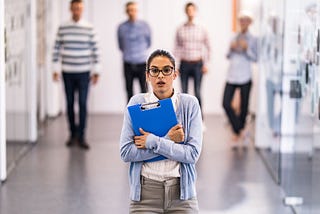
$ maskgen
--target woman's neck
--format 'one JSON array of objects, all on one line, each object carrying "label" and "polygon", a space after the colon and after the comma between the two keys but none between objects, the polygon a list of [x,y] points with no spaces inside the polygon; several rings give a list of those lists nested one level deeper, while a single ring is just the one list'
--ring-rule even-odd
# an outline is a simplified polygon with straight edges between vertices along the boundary
[{"label": "woman's neck", "polygon": [[168,98],[171,98],[172,97],[174,93],[174,89],[173,88],[171,93],[156,94],[158,93],[153,92],[156,97],[160,100]]}]

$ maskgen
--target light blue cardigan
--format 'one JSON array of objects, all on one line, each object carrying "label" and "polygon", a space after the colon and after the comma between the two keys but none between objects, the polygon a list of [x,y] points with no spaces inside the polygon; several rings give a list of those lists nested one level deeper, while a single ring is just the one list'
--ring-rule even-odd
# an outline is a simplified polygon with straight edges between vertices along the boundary
[{"label": "light blue cardigan", "polygon": [[[159,137],[152,134],[148,135],[146,143],[146,149],[139,149],[135,146],[133,141],[134,133],[131,122],[131,119],[128,110],[125,111],[123,125],[120,140],[120,154],[123,161],[130,162],[129,176],[130,190],[130,198],[134,201],[140,201],[141,189],[140,178],[143,161],[153,158],[159,155],[163,155],[169,159],[180,162],[180,189],[180,200],[188,200],[196,196],[195,184],[196,176],[195,164],[200,156],[202,145],[202,120],[201,113],[198,101],[195,97],[187,94],[179,93],[178,96],[178,104],[176,112],[177,118],[183,127],[185,135],[185,140],[183,144],[179,144],[172,141],[167,136],[163,137]],[[145,103],[145,94],[137,94],[130,99],[128,106]]]}]

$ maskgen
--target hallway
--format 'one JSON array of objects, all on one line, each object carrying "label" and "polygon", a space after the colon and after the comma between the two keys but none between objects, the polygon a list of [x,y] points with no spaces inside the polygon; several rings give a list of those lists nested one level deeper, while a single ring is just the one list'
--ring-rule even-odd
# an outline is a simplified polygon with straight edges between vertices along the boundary
[{"label": "hallway", "polygon": [[[67,138],[67,126],[64,115],[48,122],[36,146],[23,158],[9,175],[7,180],[0,189],[0,214],[36,214],[41,213],[68,214],[93,214],[112,213],[123,214],[128,213],[128,198],[129,190],[127,174],[128,165],[122,162],[119,153],[119,137],[122,124],[122,115],[90,115],[88,123],[88,141],[91,145],[91,150],[87,151],[81,150],[77,147],[67,148],[64,143]],[[208,115],[206,119],[207,130],[204,134],[203,148],[202,153],[197,165],[198,175],[197,186],[200,214],[249,214],[253,213],[266,214],[291,214],[290,208],[282,206],[282,192],[272,179],[258,154],[252,145],[246,150],[239,149],[234,151],[229,148],[227,144],[229,136],[229,128],[224,117]]]}]

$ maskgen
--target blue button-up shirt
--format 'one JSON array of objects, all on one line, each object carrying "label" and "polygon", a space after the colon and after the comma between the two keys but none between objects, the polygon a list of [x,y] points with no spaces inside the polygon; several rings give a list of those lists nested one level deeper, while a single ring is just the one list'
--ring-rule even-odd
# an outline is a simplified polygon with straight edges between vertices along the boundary
[{"label": "blue button-up shirt", "polygon": [[127,21],[121,24],[118,28],[117,37],[118,35],[118,43],[119,47],[123,54],[123,58],[124,62],[135,64],[145,63],[148,56],[148,49],[151,45],[151,32],[148,24],[141,20],[134,21],[136,22]]},{"label": "blue button-up shirt", "polygon": [[230,62],[227,78],[227,82],[231,84],[243,84],[247,83],[251,80],[252,76],[252,70],[251,66],[252,62],[256,62],[258,57],[257,48],[257,38],[247,32],[248,33],[242,34],[238,34],[234,37],[232,41],[234,41],[238,39],[243,39],[247,42],[248,46],[247,50],[246,51],[240,50],[233,50],[229,49],[227,56]]}]

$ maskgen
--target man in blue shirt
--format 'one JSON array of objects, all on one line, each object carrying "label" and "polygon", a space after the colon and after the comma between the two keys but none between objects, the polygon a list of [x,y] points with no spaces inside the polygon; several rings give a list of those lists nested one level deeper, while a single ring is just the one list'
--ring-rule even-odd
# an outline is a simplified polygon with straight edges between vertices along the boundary
[{"label": "man in blue shirt", "polygon": [[133,82],[134,78],[138,78],[140,84],[141,92],[145,93],[147,89],[145,73],[146,60],[148,55],[147,51],[151,44],[151,32],[148,24],[144,21],[137,19],[138,11],[137,7],[137,3],[129,1],[126,5],[126,12],[128,16],[128,20],[124,22],[119,25],[117,33],[119,49],[121,50],[123,55],[125,81],[126,85],[127,97],[128,102],[133,95]]}]

